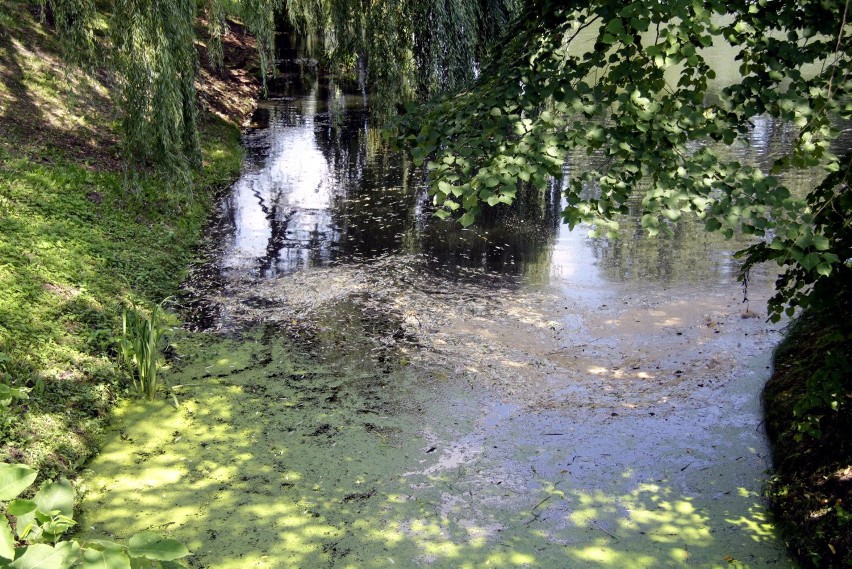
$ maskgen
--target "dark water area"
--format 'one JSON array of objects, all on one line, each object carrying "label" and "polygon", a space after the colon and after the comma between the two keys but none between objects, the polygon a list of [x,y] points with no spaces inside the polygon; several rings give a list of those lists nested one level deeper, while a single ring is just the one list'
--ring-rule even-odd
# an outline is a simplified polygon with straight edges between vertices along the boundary
[{"label": "dark water area", "polygon": [[[258,109],[245,140],[247,150],[246,173],[228,201],[225,214],[234,233],[227,270],[245,271],[266,278],[284,275],[306,267],[320,267],[343,263],[363,263],[384,255],[413,254],[431,270],[464,273],[465,268],[509,275],[522,275],[527,264],[536,262],[544,245],[557,235],[559,198],[556,186],[542,197],[529,192],[538,203],[526,203],[489,214],[481,230],[462,230],[453,223],[433,218],[423,168],[416,168],[403,154],[391,150],[377,129],[371,128],[366,100],[359,94],[348,93],[335,83],[317,80],[303,89],[298,79],[289,78],[273,83],[273,96]],[[247,227],[246,218],[255,216],[259,207],[269,227]],[[505,235],[490,236],[500,227]]]},{"label": "dark water area", "polygon": [[243,139],[246,150],[243,175],[225,198],[210,227],[207,247],[211,262],[195,269],[189,282],[192,323],[196,328],[211,327],[211,307],[203,305],[211,292],[233,278],[273,279],[308,269],[349,265],[365,267],[380,260],[394,259],[405,274],[418,273],[431,278],[515,287],[547,261],[560,230],[560,195],[556,181],[547,192],[527,191],[517,204],[486,211],[479,226],[470,230],[432,216],[434,209],[427,191],[424,168],[417,168],[403,153],[392,150],[378,129],[371,126],[366,98],[351,84],[348,89],[329,79],[311,79],[305,84],[300,76],[289,74],[270,83],[269,99],[261,102]]}]

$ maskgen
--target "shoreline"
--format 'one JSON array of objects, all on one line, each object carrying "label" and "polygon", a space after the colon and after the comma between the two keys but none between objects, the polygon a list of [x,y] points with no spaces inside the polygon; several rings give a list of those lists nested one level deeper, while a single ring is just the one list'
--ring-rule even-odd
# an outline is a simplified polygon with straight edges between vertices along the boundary
[{"label": "shoreline", "polygon": [[[127,187],[120,161],[113,102],[109,99],[107,73],[77,69],[66,84],[68,65],[61,59],[59,42],[38,18],[39,10],[26,2],[12,1],[1,8],[19,14],[0,39],[5,71],[0,87],[0,223],[0,381],[28,390],[28,398],[0,409],[0,461],[28,464],[39,471],[39,480],[64,476],[74,479],[100,446],[100,439],[119,400],[130,397],[126,370],[118,365],[115,343],[120,334],[121,308],[130,300],[155,304],[176,293],[196,252],[215,199],[239,176],[243,153],[238,126],[244,124],[254,108],[261,83],[250,75],[255,55],[253,42],[236,23],[224,38],[226,65],[241,64],[219,73],[211,70],[203,58],[199,86],[199,127],[205,167],[193,176],[192,194],[170,198],[168,182],[141,171],[133,189]],[[217,109],[232,118],[227,122],[212,112]]]}]

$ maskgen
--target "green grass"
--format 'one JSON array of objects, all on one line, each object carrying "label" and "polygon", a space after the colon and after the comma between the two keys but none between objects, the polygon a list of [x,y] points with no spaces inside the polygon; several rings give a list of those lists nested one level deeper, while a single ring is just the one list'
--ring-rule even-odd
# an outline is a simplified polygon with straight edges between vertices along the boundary
[{"label": "green grass", "polygon": [[30,399],[14,407],[12,426],[0,445],[0,460],[28,463],[47,477],[77,469],[95,450],[97,435],[117,395],[124,389],[124,373],[117,369],[115,347],[122,304],[131,298],[157,303],[174,292],[183,278],[206,219],[214,190],[238,173],[241,155],[236,128],[209,122],[204,131],[206,167],[192,193],[180,192],[176,198],[165,180],[144,179],[135,193],[128,191],[119,172],[97,172],[67,160],[60,154],[45,154],[39,160],[15,154],[14,148],[0,147],[0,372],[6,384],[31,388]]},{"label": "green grass", "polygon": [[204,167],[193,179],[193,189],[179,189],[173,182],[143,171],[127,177],[118,160],[116,117],[103,72],[72,69],[62,62],[57,41],[39,20],[38,4],[11,0],[0,4],[0,178],[0,383],[29,390],[29,399],[14,399],[10,405],[0,405],[0,461],[23,462],[39,470],[42,478],[73,474],[97,450],[98,438],[117,398],[128,389],[128,373],[117,366],[117,343],[122,308],[130,299],[155,303],[174,293],[184,276],[215,195],[238,174],[242,157],[238,128],[203,113],[200,119]]}]

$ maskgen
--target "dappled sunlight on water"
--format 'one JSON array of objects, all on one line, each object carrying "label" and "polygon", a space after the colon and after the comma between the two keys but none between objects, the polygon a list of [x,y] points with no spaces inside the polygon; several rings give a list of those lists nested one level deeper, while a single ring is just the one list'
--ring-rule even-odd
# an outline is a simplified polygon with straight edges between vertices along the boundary
[{"label": "dappled sunlight on water", "polygon": [[[119,411],[115,428],[87,478],[82,523],[85,538],[107,534],[122,538],[149,528],[183,540],[193,552],[194,567],[412,567],[550,567],[725,566],[727,557],[758,568],[774,562],[759,545],[774,540],[755,493],[719,477],[714,508],[680,475],[685,456],[652,459],[637,447],[631,456],[614,457],[607,447],[608,432],[587,419],[576,421],[552,413],[527,415],[519,405],[501,403],[458,382],[417,379],[404,369],[378,375],[367,366],[345,369],[309,362],[291,354],[287,342],[274,339],[273,329],[234,340],[188,340],[209,345],[182,345],[197,354],[169,377],[179,384],[181,406],[131,402]],[[711,480],[728,466],[701,459],[698,449],[688,458],[695,474],[709,470]]]},{"label": "dappled sunlight on water", "polygon": [[[194,270],[185,295],[197,333],[179,344],[167,379],[176,386],[181,409],[139,403],[122,409],[103,454],[91,465],[82,525],[87,535],[127,535],[144,528],[164,532],[188,543],[195,567],[790,567],[759,497],[770,460],[763,435],[758,398],[780,330],[759,318],[774,280],[768,271],[754,273],[744,301],[733,253],[747,242],[705,233],[700,223],[684,222],[659,239],[645,237],[634,215],[623,218],[624,238],[608,242],[559,226],[559,182],[512,207],[489,211],[480,227],[465,230],[432,217],[421,171],[386,147],[367,119],[365,101],[324,80],[300,88],[285,77],[255,117],[258,127],[246,133],[246,173],[226,199],[211,229],[208,259]],[[753,161],[762,160],[784,132],[756,121]],[[731,149],[737,157],[753,150]]]}]

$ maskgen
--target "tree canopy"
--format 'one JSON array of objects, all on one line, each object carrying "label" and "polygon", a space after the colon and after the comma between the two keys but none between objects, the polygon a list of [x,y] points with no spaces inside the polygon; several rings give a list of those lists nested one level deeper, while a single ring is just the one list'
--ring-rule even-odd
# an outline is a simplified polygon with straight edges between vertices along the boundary
[{"label": "tree canopy", "polygon": [[[643,226],[654,235],[689,212],[705,220],[706,229],[730,236],[737,230],[764,238],[746,252],[746,269],[758,261],[774,260],[786,268],[769,308],[774,319],[810,301],[812,285],[823,277],[850,272],[850,153],[835,156],[830,149],[842,123],[852,117],[848,2],[799,2],[764,0],[738,2],[692,1],[574,2],[535,0],[528,2],[504,35],[505,41],[471,84],[420,107],[411,106],[400,122],[400,139],[410,146],[414,159],[427,163],[440,217],[458,216],[463,225],[473,224],[483,205],[512,204],[521,183],[544,189],[550,176],[563,176],[567,155],[575,151],[600,152],[606,158],[599,169],[567,172],[563,220],[572,227],[582,222],[594,224],[594,232],[617,236],[616,215],[627,212],[630,196],[641,195]],[[790,152],[776,158],[769,170],[727,159],[702,139],[730,145],[746,142],[754,117],[765,114],[788,122],[796,128]],[[734,49],[741,79],[717,93],[709,88],[716,72],[705,58],[705,49],[722,42]],[[823,182],[806,196],[793,195],[783,182],[784,171],[817,167],[825,173]]]},{"label": "tree canopy", "polygon": [[285,3],[287,17],[307,39],[315,54],[334,67],[351,66],[357,58],[366,64],[366,81],[371,94],[371,111],[380,116],[385,116],[401,103],[421,100],[441,93],[460,89],[474,80],[476,69],[490,57],[490,49],[507,29],[511,21],[519,12],[521,0],[382,0],[366,3],[359,0],[289,0]]},{"label": "tree canopy", "polygon": [[[244,21],[250,33],[256,36],[262,66],[265,70],[272,59],[275,3],[271,0],[115,0],[97,3],[93,0],[40,0],[44,13],[49,15],[64,46],[66,57],[71,63],[84,66],[98,65],[114,74],[114,96],[120,107],[125,157],[130,168],[151,163],[173,176],[181,177],[201,165],[197,134],[196,97],[194,83],[198,67],[196,47],[196,19],[199,14],[207,18],[212,60],[221,64],[221,34],[226,17],[237,17]],[[104,36],[102,41],[96,41],[96,36]]]},{"label": "tree canopy", "polygon": [[[273,57],[274,11],[280,8],[330,65],[351,67],[357,59],[367,64],[367,86],[380,113],[408,102],[407,112],[397,122],[398,136],[418,162],[426,162],[439,215],[472,225],[484,205],[512,204],[522,184],[543,190],[552,176],[566,176],[564,221],[572,226],[590,222],[598,234],[617,235],[617,215],[626,211],[630,197],[641,195],[643,226],[651,233],[665,231],[685,213],[703,218],[707,229],[731,236],[736,230],[764,238],[747,251],[746,270],[756,262],[773,259],[786,268],[770,307],[774,319],[810,301],[812,286],[828,276],[841,282],[850,270],[850,153],[832,154],[831,145],[844,121],[852,118],[848,1],[751,0],[736,2],[681,0],[661,3],[655,0],[574,2],[559,0],[379,0],[368,3],[352,0],[290,0],[283,5],[273,0],[114,0],[109,5],[112,21],[107,61],[116,74],[117,95],[122,109],[128,161],[155,162],[177,173],[198,165],[193,78],[196,70],[195,19],[200,10],[207,18],[212,60],[221,61],[221,28],[226,16],[239,16],[257,38],[264,70]],[[735,145],[747,140],[754,117],[765,114],[790,123],[796,131],[791,149],[767,169],[731,160],[703,140]],[[84,62],[94,54],[92,38],[98,27],[94,0],[44,0],[74,60]],[[740,78],[717,93],[712,84],[717,71],[706,59],[706,48],[722,44],[735,51]],[[806,196],[795,195],[782,183],[785,171],[812,168],[822,170],[825,179]],[[563,170],[568,156],[577,151],[599,152],[606,158],[597,170]]]}]

